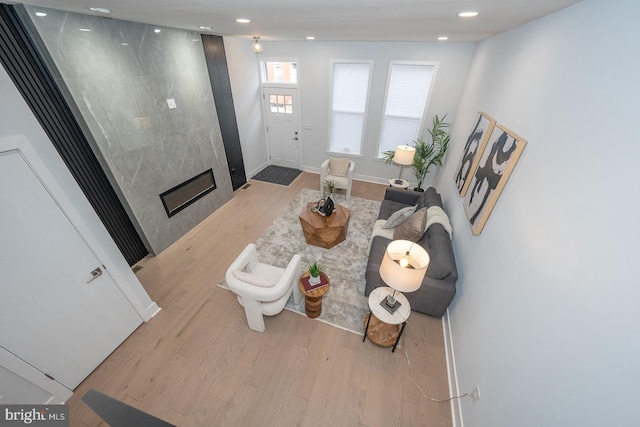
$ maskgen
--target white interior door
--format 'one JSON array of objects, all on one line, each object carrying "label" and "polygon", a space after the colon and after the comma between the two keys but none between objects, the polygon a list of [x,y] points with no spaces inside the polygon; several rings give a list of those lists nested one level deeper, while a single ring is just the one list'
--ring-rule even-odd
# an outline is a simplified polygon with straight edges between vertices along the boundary
[{"label": "white interior door", "polygon": [[[0,346],[72,390],[141,324],[142,320],[41,181],[19,150],[0,151]],[[94,278],[91,272],[97,269],[103,273]]]},{"label": "white interior door", "polygon": [[267,135],[271,164],[279,166],[288,167],[298,169],[300,165],[299,144],[298,113],[297,90],[289,88],[264,88],[263,94],[264,106],[267,128]]}]

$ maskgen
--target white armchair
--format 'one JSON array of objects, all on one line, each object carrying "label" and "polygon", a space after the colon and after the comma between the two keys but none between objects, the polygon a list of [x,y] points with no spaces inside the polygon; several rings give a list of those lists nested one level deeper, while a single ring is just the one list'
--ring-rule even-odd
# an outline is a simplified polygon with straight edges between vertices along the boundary
[{"label": "white armchair", "polygon": [[299,304],[303,299],[297,283],[301,273],[301,257],[297,253],[293,256],[286,268],[276,267],[258,262],[257,252],[255,244],[249,243],[227,270],[225,278],[228,286],[237,296],[239,302],[244,308],[248,325],[253,330],[260,332],[265,330],[263,315],[273,316],[281,312],[284,308],[289,298],[293,292],[294,304]]},{"label": "white armchair", "polygon": [[324,161],[321,166],[320,189],[321,197],[324,197],[325,189],[325,180],[332,180],[336,183],[335,188],[346,190],[346,200],[349,201],[351,194],[352,183],[355,167],[355,163],[351,160],[344,158],[331,158]]}]

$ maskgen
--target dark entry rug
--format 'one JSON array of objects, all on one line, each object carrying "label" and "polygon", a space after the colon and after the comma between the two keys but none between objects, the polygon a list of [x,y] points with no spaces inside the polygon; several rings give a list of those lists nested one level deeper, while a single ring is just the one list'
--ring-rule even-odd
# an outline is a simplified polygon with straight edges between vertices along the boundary
[{"label": "dark entry rug", "polygon": [[253,177],[252,179],[273,183],[287,186],[302,172],[301,170],[271,165],[268,166]]}]

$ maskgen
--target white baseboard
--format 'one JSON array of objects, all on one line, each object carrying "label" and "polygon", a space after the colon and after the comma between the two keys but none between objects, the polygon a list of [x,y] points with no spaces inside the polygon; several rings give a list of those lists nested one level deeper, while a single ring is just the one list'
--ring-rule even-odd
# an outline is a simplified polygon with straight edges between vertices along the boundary
[{"label": "white baseboard", "polygon": [[248,172],[245,171],[246,178],[247,180],[253,178],[257,173],[261,171],[265,168],[271,164],[268,161],[263,163],[253,170]]},{"label": "white baseboard", "polygon": [[149,318],[143,320],[147,321],[152,318],[161,311],[161,308],[155,303],[157,302],[153,302],[146,308],[145,312],[148,317]]},{"label": "white baseboard", "polygon": [[[460,396],[455,360],[455,356],[452,336],[451,323],[448,308],[442,319],[445,354],[449,387],[449,396]],[[460,403],[460,399],[452,399],[450,405],[451,405],[452,425],[454,427],[464,427]]]}]

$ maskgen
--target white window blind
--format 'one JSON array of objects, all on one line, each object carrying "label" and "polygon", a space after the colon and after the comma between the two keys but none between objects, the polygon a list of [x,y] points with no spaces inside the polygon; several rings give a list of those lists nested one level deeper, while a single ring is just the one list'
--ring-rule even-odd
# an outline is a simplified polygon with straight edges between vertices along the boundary
[{"label": "white window blind", "polygon": [[333,63],[333,81],[330,126],[330,151],[360,155],[362,143],[364,122],[368,92],[371,63],[337,63]]},{"label": "white window blind", "polygon": [[390,75],[387,89],[385,109],[380,139],[379,156],[384,152],[395,150],[396,146],[405,144],[409,145],[418,137],[421,127],[433,75],[434,65],[390,63]]}]

